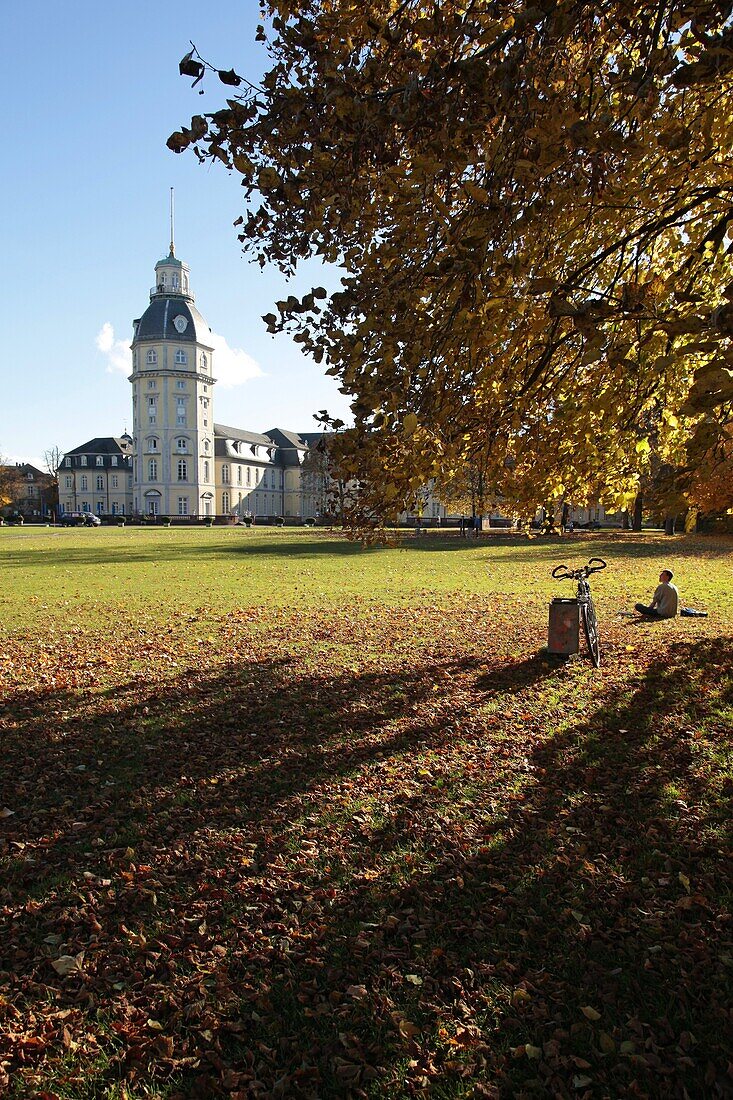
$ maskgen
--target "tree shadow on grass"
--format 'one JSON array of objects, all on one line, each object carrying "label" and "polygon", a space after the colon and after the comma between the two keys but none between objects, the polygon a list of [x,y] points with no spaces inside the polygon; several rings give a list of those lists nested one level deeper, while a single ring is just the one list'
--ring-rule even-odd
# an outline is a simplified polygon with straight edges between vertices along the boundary
[{"label": "tree shadow on grass", "polygon": [[[48,1083],[50,1056],[77,1052],[79,1098],[113,1081],[172,1077],[181,1095],[342,1096],[360,1088],[407,1096],[439,1082],[446,1095],[463,1096],[461,1081],[479,1078],[506,1095],[582,1095],[586,1075],[607,1095],[720,1096],[724,1012],[721,805],[710,791],[717,716],[732,704],[733,644],[720,641],[674,646],[620,698],[602,698],[591,716],[531,733],[506,721],[499,739],[475,705],[476,693],[533,694],[538,664],[491,671],[474,661],[446,661],[376,672],[307,674],[290,660],[235,664],[214,674],[191,670],[161,685],[130,684],[129,696],[45,695],[43,714],[23,695],[6,699],[2,712],[5,771],[0,803],[16,810],[4,823],[0,991],[15,1008],[13,1039],[4,1052],[25,1082]],[[47,960],[82,951],[81,970],[61,978]],[[106,1058],[98,1063],[82,1037],[95,1027]],[[44,1035],[43,1050],[17,1041],[22,1029]],[[568,671],[549,667],[543,673],[562,682]]]}]

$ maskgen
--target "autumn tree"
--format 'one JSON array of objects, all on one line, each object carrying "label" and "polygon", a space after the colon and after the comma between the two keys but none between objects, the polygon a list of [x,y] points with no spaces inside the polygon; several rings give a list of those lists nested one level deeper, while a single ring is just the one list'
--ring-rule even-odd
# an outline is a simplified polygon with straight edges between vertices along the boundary
[{"label": "autumn tree", "polygon": [[[730,0],[361,0],[263,0],[259,39],[266,41],[272,66],[252,85],[231,69],[217,72],[231,94],[218,111],[196,117],[168,140],[176,152],[193,146],[202,160],[217,159],[241,176],[247,203],[239,235],[247,252],[288,275],[314,256],[344,269],[341,288],[285,298],[266,319],[271,332],[288,329],[350,397],[354,426],[339,435],[333,452],[345,478],[358,480],[361,492],[355,522],[370,523],[412,505],[421,486],[479,460],[502,495],[527,513],[550,500],[598,498],[613,507],[631,502],[653,453],[673,458],[690,477],[720,443],[733,401],[733,279],[731,275],[733,26]],[[193,50],[180,65],[197,83],[212,68]]]},{"label": "autumn tree", "polygon": [[8,509],[15,505],[23,493],[24,487],[23,480],[16,465],[9,463],[0,454],[0,508]]}]

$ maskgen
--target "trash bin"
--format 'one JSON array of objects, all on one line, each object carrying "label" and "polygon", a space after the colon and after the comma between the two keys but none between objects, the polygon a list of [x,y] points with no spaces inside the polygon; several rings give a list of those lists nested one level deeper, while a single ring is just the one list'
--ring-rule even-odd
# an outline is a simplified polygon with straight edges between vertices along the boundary
[{"label": "trash bin", "polygon": [[567,598],[555,597],[549,604],[548,653],[560,655],[570,655],[579,652],[579,625],[580,619],[578,602],[576,598]]}]

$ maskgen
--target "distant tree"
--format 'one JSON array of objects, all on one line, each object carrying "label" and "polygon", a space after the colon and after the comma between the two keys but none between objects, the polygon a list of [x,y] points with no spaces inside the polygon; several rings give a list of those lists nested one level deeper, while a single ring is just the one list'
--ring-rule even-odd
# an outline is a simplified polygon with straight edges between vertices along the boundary
[{"label": "distant tree", "polygon": [[[249,208],[241,222],[240,241],[263,264],[273,263],[289,276],[303,259],[318,257],[345,269],[342,290],[287,297],[266,320],[272,333],[286,327],[350,398],[355,425],[339,435],[332,452],[345,480],[359,481],[361,522],[396,516],[431,478],[449,479],[480,453],[493,484],[527,514],[540,502],[597,498],[616,507],[632,502],[653,451],[666,460],[682,441],[681,467],[691,473],[733,419],[733,284],[731,280],[733,19],[731,0],[538,0],[534,2],[461,0],[262,0],[266,23],[257,32],[268,44],[272,65],[256,87],[228,69],[217,75],[232,90],[225,105],[172,135],[167,144],[177,152],[193,145],[201,159],[217,159],[242,176]],[[198,83],[209,67],[193,49],[180,65]]]},{"label": "distant tree", "polygon": [[56,479],[64,457],[64,454],[58,446],[54,445],[44,451],[43,458],[46,470],[50,476]]},{"label": "distant tree", "polygon": [[0,454],[0,509],[8,510],[12,509],[23,495],[25,487],[23,480],[16,465],[9,462]]}]

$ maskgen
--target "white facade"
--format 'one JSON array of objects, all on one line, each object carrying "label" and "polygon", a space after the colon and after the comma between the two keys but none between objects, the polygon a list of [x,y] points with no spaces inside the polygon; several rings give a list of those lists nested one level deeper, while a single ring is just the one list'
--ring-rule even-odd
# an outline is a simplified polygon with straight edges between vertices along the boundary
[{"label": "white facade", "polygon": [[175,257],[171,244],[171,253],[154,267],[156,282],[150,293],[150,305],[141,318],[135,321],[132,346],[133,370],[130,380],[133,390],[133,512],[147,515],[210,516],[216,513],[213,405],[213,351],[208,327],[196,309],[190,288],[188,267]]}]

